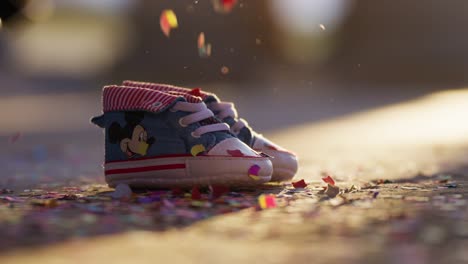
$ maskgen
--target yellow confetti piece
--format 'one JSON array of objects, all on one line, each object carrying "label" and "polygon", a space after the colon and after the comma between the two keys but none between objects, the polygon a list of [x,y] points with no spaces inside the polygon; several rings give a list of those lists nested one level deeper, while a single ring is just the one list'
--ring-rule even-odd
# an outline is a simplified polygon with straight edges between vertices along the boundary
[{"label": "yellow confetti piece", "polygon": [[161,29],[166,36],[169,37],[171,29],[177,28],[178,27],[178,23],[177,18],[173,10],[167,9],[162,11],[160,18],[160,25]]},{"label": "yellow confetti piece", "polygon": [[259,196],[258,199],[259,206],[263,209],[271,208],[275,208],[277,206],[276,204],[276,200],[275,195],[271,194],[263,194]]},{"label": "yellow confetti piece", "polygon": [[194,145],[191,149],[191,154],[194,156],[196,156],[201,153],[205,151],[206,150],[204,146],[201,144],[197,144],[199,145]]}]

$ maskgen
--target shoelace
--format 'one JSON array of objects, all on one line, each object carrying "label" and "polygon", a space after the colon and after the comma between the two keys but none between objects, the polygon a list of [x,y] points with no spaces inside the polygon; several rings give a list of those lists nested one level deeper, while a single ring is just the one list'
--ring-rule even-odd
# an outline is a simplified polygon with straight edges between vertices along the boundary
[{"label": "shoelace", "polygon": [[[179,119],[179,123],[182,127],[186,127],[191,124],[210,118],[214,117],[213,112],[203,103],[178,102],[172,107],[171,111],[181,111],[193,113]],[[214,124],[203,125],[198,128],[192,132],[192,136],[197,138],[201,136],[206,133],[218,131],[230,131],[229,125],[225,123],[216,123]]]},{"label": "shoelace", "polygon": [[222,120],[227,117],[231,117],[235,119],[236,122],[234,124],[230,129],[230,131],[236,135],[239,134],[240,130],[249,124],[243,119],[237,119],[238,115],[233,103],[227,102],[212,102],[214,103],[210,103],[210,107],[213,111],[217,112],[217,117]]}]

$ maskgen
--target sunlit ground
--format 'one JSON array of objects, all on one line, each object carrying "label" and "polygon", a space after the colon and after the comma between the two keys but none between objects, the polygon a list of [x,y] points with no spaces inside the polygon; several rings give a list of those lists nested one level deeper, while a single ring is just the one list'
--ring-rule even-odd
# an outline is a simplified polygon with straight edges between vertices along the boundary
[{"label": "sunlit ground", "polygon": [[[430,263],[432,254],[446,254],[446,251],[431,252],[432,242],[428,245],[407,241],[401,244],[389,241],[383,234],[396,228],[396,237],[403,231],[393,224],[388,226],[382,225],[371,231],[364,227],[380,221],[386,222],[387,212],[397,209],[405,212],[406,204],[382,199],[372,205],[358,206],[345,206],[334,209],[323,208],[320,217],[308,220],[315,205],[304,199],[297,202],[301,206],[286,208],[282,215],[276,209],[255,213],[249,210],[211,218],[180,230],[170,230],[163,232],[131,232],[99,237],[75,239],[29,249],[20,249],[0,257],[0,263],[82,263],[101,262],[124,263],[147,261],[154,263],[169,262],[234,263],[258,261],[268,263],[329,263],[335,261],[346,261],[350,263],[361,263],[366,260],[382,263]],[[416,176],[429,176],[443,172],[451,171],[466,175],[468,147],[468,123],[465,116],[468,111],[468,90],[454,90],[435,93],[412,100],[314,123],[306,123],[271,133],[265,133],[282,145],[298,153],[301,160],[299,179],[303,178],[311,182],[319,182],[321,172],[331,173],[342,185],[359,184],[375,179],[407,180]],[[462,249],[468,246],[462,235],[453,248],[450,263],[460,263],[468,258]],[[41,123],[40,118],[47,119],[54,131],[60,130],[60,116],[47,117],[48,111],[35,113],[33,122]],[[21,127],[27,135],[29,121],[23,119],[2,127],[9,134],[8,127]],[[356,231],[337,235],[318,230],[320,225],[327,230],[346,227]],[[70,116],[78,117],[80,112],[91,111],[79,107],[88,105],[75,97],[77,103]],[[0,103],[0,114],[16,106]],[[31,104],[43,100],[42,104],[47,105],[47,99],[27,97]],[[420,210],[419,205],[412,209],[406,213],[408,218]],[[30,131],[47,133],[47,125],[38,130],[36,125]],[[462,183],[454,192],[458,194],[467,192]],[[441,226],[451,226],[450,222],[443,220]],[[415,195],[416,191],[407,191],[404,195]],[[420,192],[419,196],[427,196],[431,192]],[[302,212],[299,218],[296,212]],[[71,131],[69,127],[63,131]]]}]

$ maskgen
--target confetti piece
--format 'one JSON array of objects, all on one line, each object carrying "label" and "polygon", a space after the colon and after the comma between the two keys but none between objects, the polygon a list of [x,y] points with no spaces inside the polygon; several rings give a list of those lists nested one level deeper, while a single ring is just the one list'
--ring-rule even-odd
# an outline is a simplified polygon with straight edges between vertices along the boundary
[{"label": "confetti piece", "polygon": [[221,69],[221,73],[225,75],[229,73],[230,71],[230,69],[226,66],[222,66]]},{"label": "confetti piece", "polygon": [[376,199],[379,194],[379,192],[374,192],[373,194],[373,198]]},{"label": "confetti piece", "polygon": [[204,32],[201,32],[198,37],[198,46],[199,56],[203,58],[210,57],[211,55],[211,44],[209,43],[205,43],[205,37]]},{"label": "confetti piece", "polygon": [[191,198],[194,200],[200,200],[201,198],[201,194],[199,190],[198,186],[194,186],[191,191]]},{"label": "confetti piece", "polygon": [[222,14],[230,13],[233,9],[237,2],[237,0],[214,0],[212,1],[214,9],[214,10],[219,13],[224,13]]},{"label": "confetti piece", "polygon": [[319,26],[322,30],[326,30],[325,26],[323,24],[319,24]]},{"label": "confetti piece", "polygon": [[329,175],[326,177],[322,178],[322,179],[324,182],[333,186],[335,185],[335,182],[333,178]]},{"label": "confetti piece", "polygon": [[178,23],[177,18],[173,10],[167,9],[162,11],[160,18],[160,25],[161,29],[166,36],[169,37],[171,29],[177,28],[178,27]]},{"label": "confetti piece", "polygon": [[294,188],[304,188],[308,185],[307,184],[304,180],[304,179],[299,180],[301,181],[293,182],[292,184]]},{"label": "confetti piece", "polygon": [[214,199],[218,198],[225,194],[229,192],[229,187],[216,185],[210,185],[209,188],[211,192],[211,197]]},{"label": "confetti piece", "polygon": [[339,187],[332,185],[329,183],[325,192],[325,193],[328,197],[332,198],[336,197],[339,193],[340,191]]},{"label": "confetti piece", "polygon": [[184,193],[182,189],[180,188],[173,188],[171,191],[172,195],[175,196],[179,196],[183,194]]},{"label": "confetti piece", "polygon": [[21,136],[21,132],[16,132],[16,133],[12,135],[9,139],[10,144],[11,143],[14,143],[18,141],[19,140]]},{"label": "confetti piece", "polygon": [[197,144],[199,145],[194,145],[191,149],[191,153],[193,156],[197,156],[198,154],[202,153],[206,150],[204,146],[201,144]]},{"label": "confetti piece", "polygon": [[110,196],[115,199],[127,199],[131,197],[132,195],[132,191],[130,187],[126,184],[118,184],[115,189],[115,190]]},{"label": "confetti piece", "polygon": [[234,150],[227,150],[227,153],[232,156],[235,157],[242,157],[246,156],[239,150],[238,149]]},{"label": "confetti piece", "polygon": [[248,171],[248,173],[249,177],[253,179],[254,180],[260,180],[260,177],[258,175],[260,168],[260,166],[255,164],[256,165],[251,166]]},{"label": "confetti piece", "polygon": [[270,208],[274,208],[277,206],[275,196],[272,194],[266,194],[268,195],[263,194],[258,197],[258,201],[260,208],[265,209]]}]

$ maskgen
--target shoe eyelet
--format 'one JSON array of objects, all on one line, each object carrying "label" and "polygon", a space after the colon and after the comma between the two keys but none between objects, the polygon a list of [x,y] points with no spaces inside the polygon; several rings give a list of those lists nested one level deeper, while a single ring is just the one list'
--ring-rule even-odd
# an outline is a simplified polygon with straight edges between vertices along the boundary
[{"label": "shoe eyelet", "polygon": [[187,127],[187,125],[183,123],[183,118],[180,118],[178,121],[180,126],[183,127]]},{"label": "shoe eyelet", "polygon": [[200,138],[201,136],[196,134],[195,132],[191,132],[191,136],[195,138]]}]

